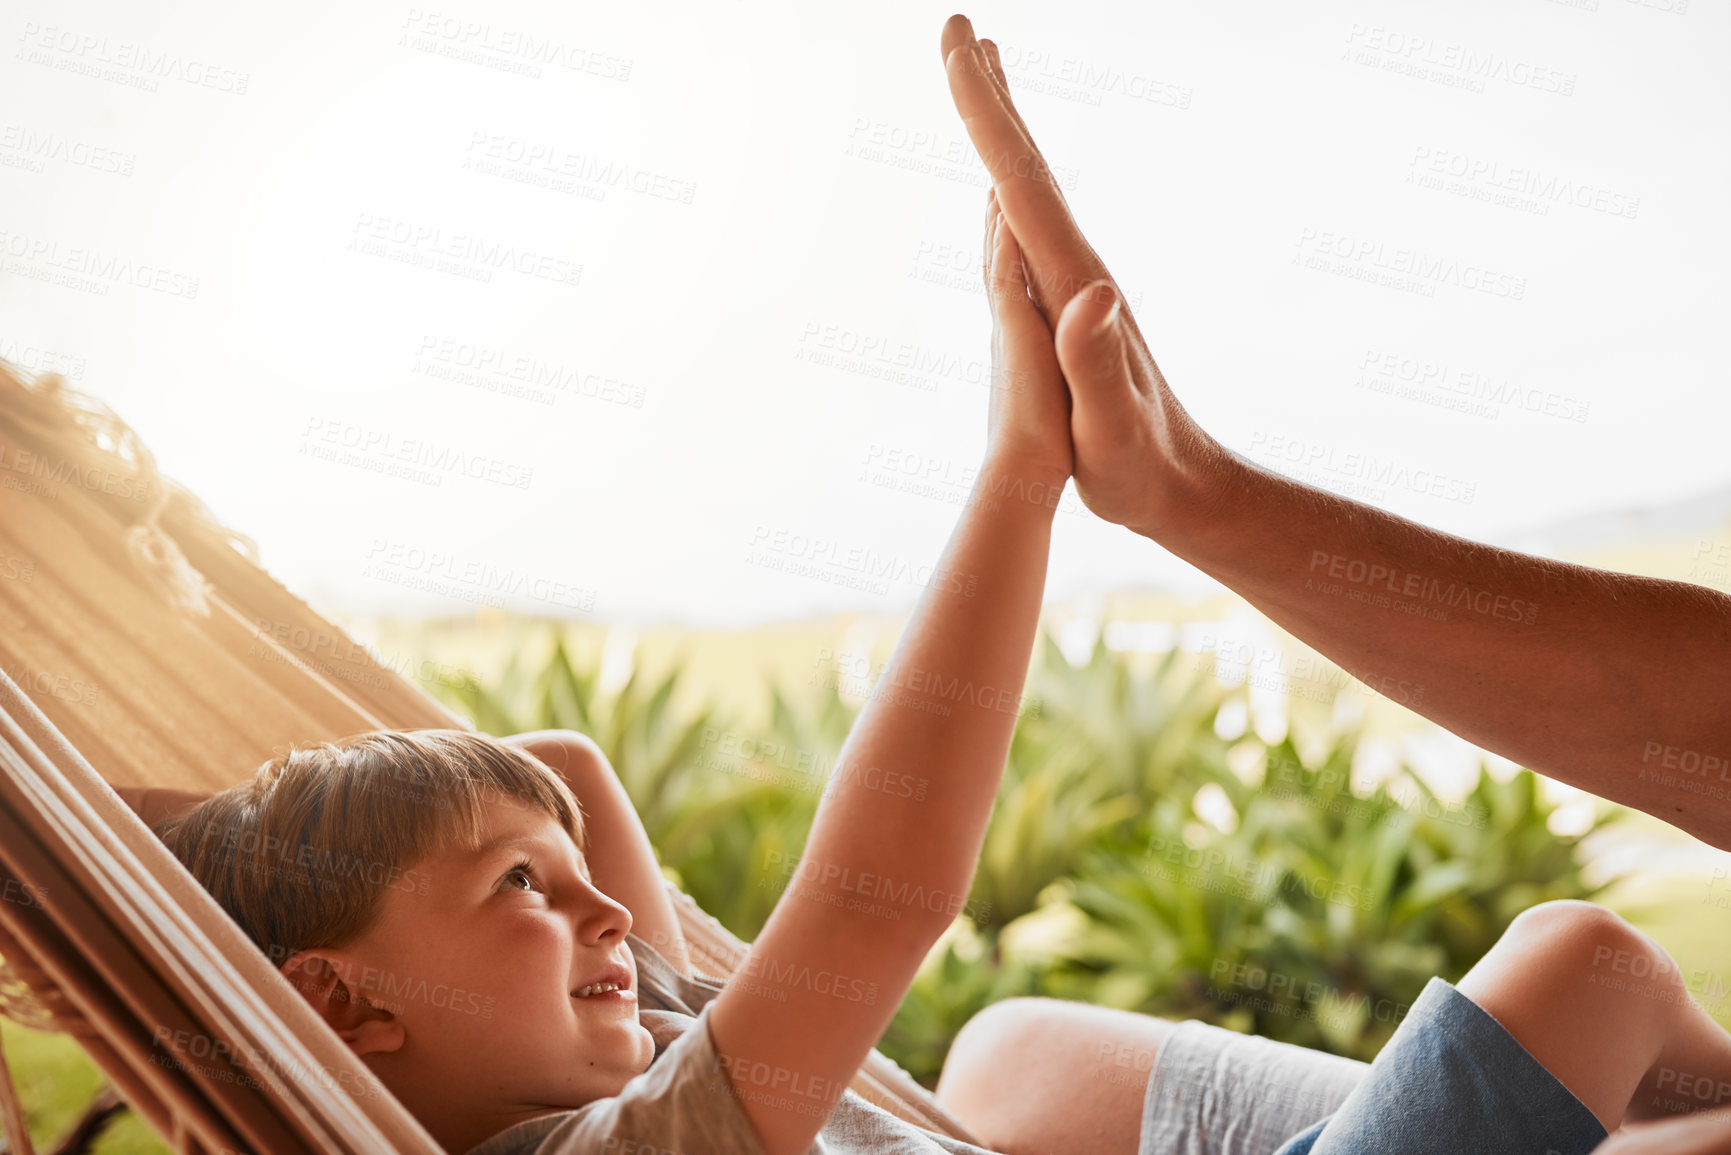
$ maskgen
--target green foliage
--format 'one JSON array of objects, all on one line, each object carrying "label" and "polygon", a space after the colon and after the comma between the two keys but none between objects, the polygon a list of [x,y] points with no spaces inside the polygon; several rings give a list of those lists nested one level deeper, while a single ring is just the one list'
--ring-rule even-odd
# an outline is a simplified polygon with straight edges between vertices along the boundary
[{"label": "green foliage", "polygon": [[[1042,635],[967,909],[926,960],[879,1046],[930,1087],[958,1030],[987,1004],[1018,995],[1049,995],[1173,1018],[1194,1018],[1359,1058],[1373,1057],[1431,974],[1458,980],[1520,911],[1547,899],[1588,897],[1571,839],[1554,836],[1531,773],[1498,782],[1482,769],[1464,803],[1446,807],[1405,766],[1375,791],[1354,792],[1350,778],[1357,732],[1324,735],[1307,758],[1292,737],[1266,747],[1253,736],[1223,740],[1220,711],[1245,707],[1243,691],[1222,687],[1189,655],[1174,651],[1149,669],[1097,643],[1084,664],[1072,668],[1051,638]],[[780,893],[770,855],[796,859],[856,712],[830,680],[795,693],[768,686],[768,722],[751,726],[707,706],[678,706],[679,666],[655,675],[637,667],[616,687],[603,687],[599,663],[579,660],[555,637],[544,659],[515,658],[488,684],[450,677],[433,689],[490,734],[568,727],[595,738],[619,773],[669,876],[742,939],[756,938]],[[6,1028],[35,1126],[51,1136],[87,1101],[100,1079],[72,1041]],[[99,1151],[164,1150],[130,1115],[102,1142]]]},{"label": "green foliage", "polygon": [[[1520,911],[1547,898],[1588,897],[1570,838],[1555,837],[1530,772],[1499,783],[1483,770],[1464,804],[1445,805],[1406,767],[1369,794],[1351,789],[1355,733],[1334,734],[1321,755],[1305,759],[1291,738],[1266,748],[1253,736],[1229,742],[1216,734],[1220,710],[1244,692],[1223,687],[1179,650],[1146,670],[1097,642],[1084,665],[1072,666],[1043,634],[971,894],[974,922],[962,921],[926,962],[880,1045],[928,1086],[932,1086],[956,1031],[986,1004],[1015,995],[1047,994],[1173,1018],[1194,1018],[1359,1058],[1373,1057],[1431,974],[1458,980]],[[581,667],[561,645],[537,671],[512,664],[493,686],[449,682],[443,695],[492,733],[563,726],[589,733],[606,751],[640,811],[667,873],[738,936],[754,939],[779,895],[764,866],[772,853],[796,857],[855,714],[833,682],[796,696],[769,686],[770,722],[750,729],[707,708],[682,714],[671,709],[678,669],[654,680],[636,669],[617,691],[602,692],[598,669]]]}]

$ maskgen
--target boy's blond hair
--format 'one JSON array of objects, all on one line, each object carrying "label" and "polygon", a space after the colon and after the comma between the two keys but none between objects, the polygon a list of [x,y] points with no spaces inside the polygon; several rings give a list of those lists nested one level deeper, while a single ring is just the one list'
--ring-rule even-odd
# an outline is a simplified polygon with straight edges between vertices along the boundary
[{"label": "boy's blond hair", "polygon": [[428,876],[416,867],[431,856],[456,847],[477,849],[483,834],[483,806],[494,801],[518,809],[538,809],[556,820],[579,847],[584,844],[581,811],[565,780],[526,750],[487,736],[457,730],[375,731],[297,748],[262,765],[251,780],[222,791],[157,826],[156,834],[277,966],[300,950],[344,945],[370,927],[386,888],[426,893]]}]

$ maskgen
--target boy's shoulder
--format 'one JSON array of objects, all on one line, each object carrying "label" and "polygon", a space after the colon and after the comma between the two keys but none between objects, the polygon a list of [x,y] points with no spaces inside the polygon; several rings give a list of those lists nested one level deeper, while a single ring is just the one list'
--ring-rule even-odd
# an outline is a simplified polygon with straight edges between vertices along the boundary
[{"label": "boy's shoulder", "polygon": [[653,946],[633,933],[628,933],[625,939],[636,963],[640,1010],[664,1010],[694,1017],[725,988],[724,981],[704,974],[683,975]]},{"label": "boy's shoulder", "polygon": [[714,1048],[704,1012],[693,1018],[674,1012],[640,1009],[640,1018],[656,1038],[656,1056],[646,1071],[629,1081],[617,1095],[513,1125],[471,1149],[467,1155],[576,1155],[583,1152],[638,1151],[713,1152],[717,1155],[765,1155]]}]

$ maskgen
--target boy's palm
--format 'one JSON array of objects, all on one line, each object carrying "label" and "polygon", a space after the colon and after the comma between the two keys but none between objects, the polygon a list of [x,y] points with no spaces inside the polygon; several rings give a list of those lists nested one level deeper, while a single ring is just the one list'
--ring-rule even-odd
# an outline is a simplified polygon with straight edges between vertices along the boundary
[{"label": "boy's palm", "polygon": [[988,455],[995,463],[1028,469],[1038,481],[1065,480],[1075,467],[1071,444],[1070,400],[1059,365],[1052,331],[1029,293],[1022,252],[992,193],[988,193],[985,238],[984,278],[993,321],[992,354],[993,367],[988,418]]}]

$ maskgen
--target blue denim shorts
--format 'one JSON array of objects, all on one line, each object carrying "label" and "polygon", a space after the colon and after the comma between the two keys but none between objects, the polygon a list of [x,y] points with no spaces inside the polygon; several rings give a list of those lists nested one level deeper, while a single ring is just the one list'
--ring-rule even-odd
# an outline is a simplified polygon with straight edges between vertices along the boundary
[{"label": "blue denim shorts", "polygon": [[1608,1134],[1594,1114],[1485,1011],[1444,980],[1433,977],[1362,1079],[1328,1119],[1313,1124],[1279,1148],[1277,1155],[1543,1155],[1583,1155],[1599,1145]]},{"label": "blue denim shorts", "polygon": [[1444,980],[1432,979],[1372,1065],[1194,1022],[1181,1023],[1159,1048],[1146,1092],[1139,1155],[1458,1155],[1575,1155],[1593,1150],[1607,1135],[1595,1116],[1489,1015]]}]

